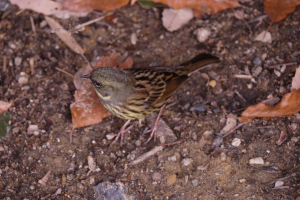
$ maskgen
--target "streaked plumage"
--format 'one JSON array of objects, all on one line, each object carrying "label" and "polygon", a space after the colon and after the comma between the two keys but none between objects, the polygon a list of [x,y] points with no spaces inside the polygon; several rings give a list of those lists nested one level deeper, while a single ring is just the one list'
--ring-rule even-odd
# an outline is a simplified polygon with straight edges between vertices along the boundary
[{"label": "streaked plumage", "polygon": [[207,54],[202,53],[192,59],[177,66],[169,67],[134,68],[132,69],[120,70],[104,67],[96,69],[88,75],[83,76],[83,78],[90,78],[95,90],[103,105],[109,112],[118,117],[129,120],[134,120],[144,118],[150,114],[159,110],[163,107],[171,96],[180,86],[184,82],[188,79],[189,75],[201,67],[212,63],[216,63],[220,61],[217,57]]}]

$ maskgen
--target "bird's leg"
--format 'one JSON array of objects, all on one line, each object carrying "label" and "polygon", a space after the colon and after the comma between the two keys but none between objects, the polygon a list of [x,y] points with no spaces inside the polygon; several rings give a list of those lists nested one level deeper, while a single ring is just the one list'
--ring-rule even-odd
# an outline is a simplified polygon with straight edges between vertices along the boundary
[{"label": "bird's leg", "polygon": [[151,134],[149,138],[148,139],[144,144],[147,144],[154,136],[154,142],[156,142],[156,134],[158,125],[160,121],[161,115],[165,106],[161,107],[161,108],[158,115],[153,127],[149,132],[151,132]]},{"label": "bird's leg", "polygon": [[134,125],[132,125],[127,128],[126,127],[130,124],[130,120],[128,120],[121,128],[119,132],[114,140],[110,145],[109,148],[115,143],[117,142],[120,136],[121,136],[120,146],[124,145],[123,144],[123,139],[124,133],[131,129],[133,126]]}]

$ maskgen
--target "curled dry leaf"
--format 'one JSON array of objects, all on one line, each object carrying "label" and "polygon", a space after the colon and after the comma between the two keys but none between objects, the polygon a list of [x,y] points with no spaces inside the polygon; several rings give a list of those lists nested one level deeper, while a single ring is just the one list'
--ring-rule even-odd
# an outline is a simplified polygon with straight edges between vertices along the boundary
[{"label": "curled dry leaf", "polygon": [[12,104],[11,102],[0,101],[0,114],[4,112],[10,108]]},{"label": "curled dry leaf", "polygon": [[[78,43],[77,43],[74,38],[73,43],[72,41],[70,33],[64,29],[61,25],[52,18],[47,16],[45,16],[45,19],[53,31],[54,29],[56,34],[70,49],[79,54],[80,52],[77,50],[79,49],[83,54],[83,50]],[[74,45],[74,42],[77,47],[79,48],[77,49]]]},{"label": "curled dry leaf", "polygon": [[162,14],[162,19],[163,25],[167,30],[171,32],[175,31],[179,29],[184,25],[188,23],[193,17],[193,13],[192,9],[182,9],[176,10],[171,8],[167,8],[166,10],[165,8]]},{"label": "curled dry leaf", "polygon": [[129,0],[87,0],[66,0],[63,4],[63,8],[73,11],[77,11],[76,12],[80,11],[84,11],[103,10],[111,10],[119,8],[128,4],[129,2]]},{"label": "curled dry leaf", "polygon": [[275,143],[280,146],[287,138],[287,132],[285,131],[281,131],[281,132],[279,140]]},{"label": "curled dry leaf", "polygon": [[268,15],[270,19],[274,22],[278,22],[284,19],[289,14],[293,12],[300,3],[300,0],[265,0],[264,3],[264,8]]},{"label": "curled dry leaf", "polygon": [[[110,113],[101,105],[100,101],[89,80],[84,79],[81,86],[75,93],[75,102],[70,106],[74,128],[82,127],[91,125],[99,123],[106,117],[110,116]],[[116,53],[114,53],[108,56],[102,56],[99,60],[94,67],[95,69],[101,67],[111,67],[113,68],[120,64],[119,69],[132,68],[133,62],[131,58],[127,58],[125,62],[121,64],[121,62]],[[88,69],[85,74],[89,73],[93,70]],[[76,80],[76,75],[75,78]]]},{"label": "curled dry leaf", "polygon": [[168,7],[172,7],[175,9],[190,8],[194,8],[194,15],[200,18],[201,18],[203,14],[214,14],[220,11],[230,8],[234,8],[240,6],[238,0],[188,0],[190,1],[184,0],[175,0],[177,1],[171,0],[153,0],[154,2],[158,2],[170,6]]},{"label": "curled dry leaf", "polygon": [[296,90],[294,90],[290,93],[285,94],[278,105],[274,107],[273,106],[269,106],[263,103],[259,103],[255,105],[248,107],[242,114],[241,119],[240,117],[240,122],[250,122],[254,119],[252,118],[261,117],[265,119],[269,119],[278,117],[282,117],[294,115],[300,111],[300,100],[299,102],[300,96],[300,89]]}]

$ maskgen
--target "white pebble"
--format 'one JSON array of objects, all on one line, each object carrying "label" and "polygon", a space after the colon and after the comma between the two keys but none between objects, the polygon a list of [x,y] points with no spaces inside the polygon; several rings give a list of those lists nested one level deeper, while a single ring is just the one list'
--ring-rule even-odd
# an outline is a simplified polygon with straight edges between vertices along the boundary
[{"label": "white pebble", "polygon": [[195,186],[195,188],[198,184],[198,180],[195,179],[193,180],[192,181],[193,186]]},{"label": "white pebble", "polygon": [[276,181],[275,184],[275,188],[278,187],[285,185],[284,184],[284,182],[282,181]]},{"label": "white pebble", "polygon": [[109,134],[108,135],[107,133],[106,138],[109,140],[113,139],[116,135],[117,134],[111,133]]},{"label": "white pebble", "polygon": [[256,157],[258,158],[254,158],[250,159],[250,162],[248,163],[253,164],[264,164],[264,160],[260,157]]},{"label": "white pebble", "polygon": [[25,76],[20,76],[18,80],[18,83],[22,85],[25,84],[29,83],[28,82],[28,78]]},{"label": "white pebble", "polygon": [[277,71],[278,70],[274,70],[274,72],[278,78],[279,77],[281,76],[281,72]]},{"label": "white pebble", "polygon": [[132,45],[136,45],[137,41],[137,37],[136,33],[132,33],[130,37]]},{"label": "white pebble", "polygon": [[199,170],[203,171],[207,169],[207,166],[201,165],[197,167],[197,170]]},{"label": "white pebble", "polygon": [[246,181],[246,179],[240,179],[239,182],[241,183],[245,183]]},{"label": "white pebble", "polygon": [[225,162],[227,158],[226,153],[223,152],[220,154],[220,158],[222,162]]},{"label": "white pebble", "polygon": [[185,166],[187,166],[193,162],[193,160],[189,158],[186,158],[182,160],[182,164]]},{"label": "white pebble", "polygon": [[177,160],[176,155],[175,155],[168,157],[168,161],[176,161]]},{"label": "white pebble", "polygon": [[16,66],[20,66],[22,62],[22,58],[20,57],[15,57],[14,62]]},{"label": "white pebble", "polygon": [[292,137],[291,140],[292,142],[296,143],[300,140],[296,137]]},{"label": "white pebble", "polygon": [[198,28],[196,34],[197,34],[197,38],[199,42],[205,42],[209,37],[211,33],[211,30],[207,28]]},{"label": "white pebble", "polygon": [[240,145],[241,143],[241,139],[238,138],[234,138],[232,142],[232,146],[235,146],[236,147]]}]

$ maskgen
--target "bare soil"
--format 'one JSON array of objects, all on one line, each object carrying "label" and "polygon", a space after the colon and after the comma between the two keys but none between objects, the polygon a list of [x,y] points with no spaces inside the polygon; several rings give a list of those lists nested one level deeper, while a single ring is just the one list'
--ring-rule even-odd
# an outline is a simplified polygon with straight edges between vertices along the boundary
[{"label": "bare soil", "polygon": [[[108,147],[111,141],[106,138],[106,134],[117,133],[125,121],[111,115],[99,124],[75,130],[72,144],[69,143],[69,134],[72,128],[70,105],[74,100],[75,89],[72,78],[56,69],[58,67],[72,74],[85,65],[84,60],[72,51],[54,34],[48,34],[51,28],[47,25],[41,28],[40,23],[44,21],[44,15],[26,10],[17,15],[18,8],[14,6],[9,10],[1,12],[1,23],[8,23],[0,28],[0,100],[11,101],[20,97],[9,110],[13,135],[2,139],[0,157],[0,199],[94,199],[93,186],[105,181],[110,182],[120,182],[129,187],[129,192],[140,199],[295,199],[300,196],[299,157],[300,135],[299,131],[300,115],[269,120],[257,119],[239,128],[223,140],[219,148],[213,148],[212,143],[225,125],[226,117],[222,108],[239,116],[244,109],[265,99],[270,95],[280,98],[289,91],[296,65],[288,65],[284,71],[281,66],[273,66],[286,62],[299,62],[299,23],[300,11],[299,7],[283,21],[272,24],[269,30],[272,36],[272,44],[253,41],[257,35],[268,28],[271,22],[268,18],[250,23],[251,33],[241,20],[235,18],[232,10],[227,10],[214,15],[192,20],[180,30],[170,33],[161,24],[161,8],[144,9],[137,5],[124,7],[115,11],[112,20],[102,21],[92,24],[83,31],[74,36],[80,45],[86,50],[85,54],[90,61],[116,51],[120,56],[129,55],[134,61],[134,67],[165,66],[177,65],[201,52],[207,52],[220,57],[223,63],[193,74],[168,102],[169,107],[163,112],[163,119],[170,127],[181,143],[165,147],[162,151],[138,165],[130,166],[131,162],[159,144],[152,142],[144,146],[139,146],[140,141],[145,141],[149,135],[141,135],[148,125],[146,121],[139,126],[136,121],[133,129],[125,135],[125,144],[122,148],[116,143],[110,150]],[[246,22],[266,14],[261,0],[245,4]],[[66,28],[85,22],[100,16],[96,13],[90,13],[88,17],[80,18],[73,17],[66,20],[56,19]],[[213,32],[206,42],[200,44],[194,32],[200,27],[207,27]],[[253,75],[258,67],[263,67],[253,79],[234,78],[233,74],[247,74],[247,68]],[[98,170],[88,174],[88,155],[94,155]],[[41,131],[39,135],[28,135],[27,130],[30,124],[37,125]],[[293,175],[283,180],[285,187],[274,189],[274,182],[279,178]],[[276,143],[282,131],[287,132],[288,138],[281,146]],[[28,83],[21,85],[17,82],[22,71],[29,77]],[[191,107],[198,103],[206,105],[203,112],[192,111]],[[260,165],[249,164],[249,159],[260,157],[265,161]],[[131,43],[130,36],[133,32],[137,35],[138,40],[136,46]],[[38,183],[50,170],[50,175],[45,185]],[[29,17],[33,18],[36,28],[36,36],[33,33]],[[238,146],[231,145],[234,138],[240,138],[242,143]],[[7,57],[7,70],[3,72],[3,56]],[[214,87],[207,84],[207,77],[217,82]],[[29,59],[36,57],[34,69],[30,67]],[[183,159],[188,159],[189,164],[184,166]],[[20,57],[23,61],[17,66]],[[280,76],[275,74],[281,70]]]}]

